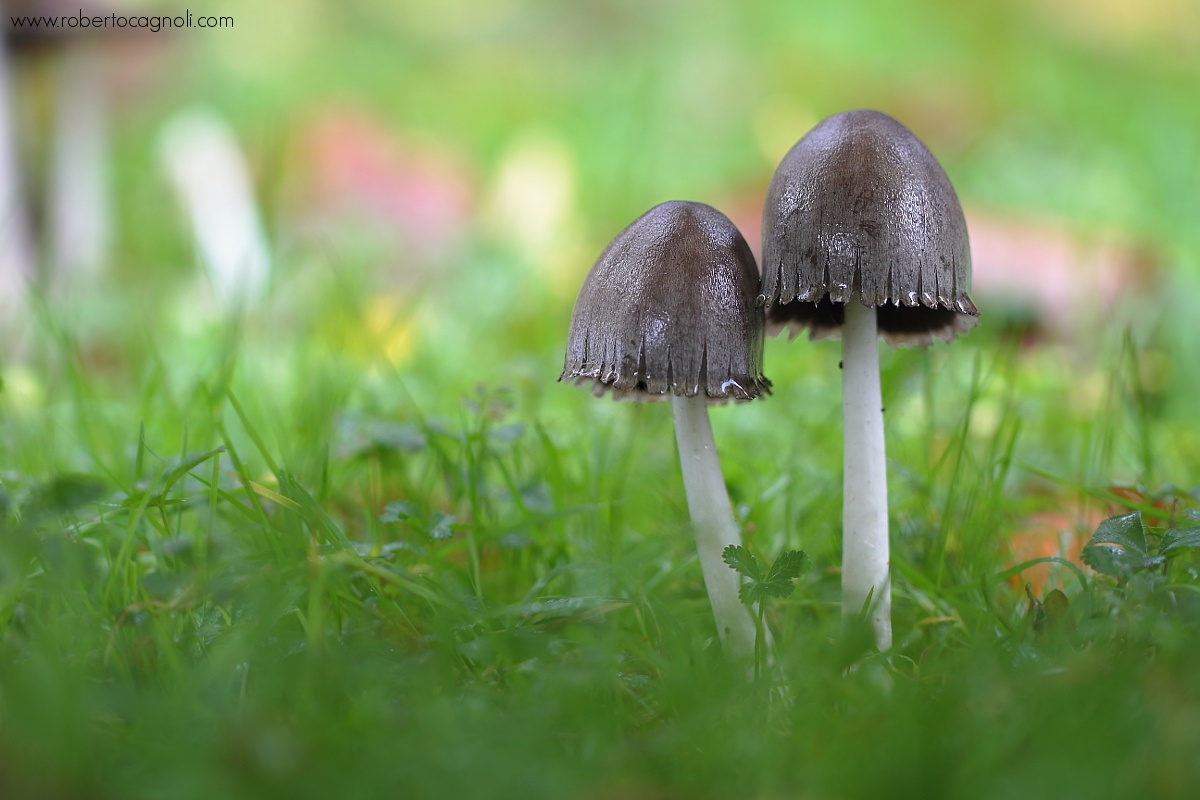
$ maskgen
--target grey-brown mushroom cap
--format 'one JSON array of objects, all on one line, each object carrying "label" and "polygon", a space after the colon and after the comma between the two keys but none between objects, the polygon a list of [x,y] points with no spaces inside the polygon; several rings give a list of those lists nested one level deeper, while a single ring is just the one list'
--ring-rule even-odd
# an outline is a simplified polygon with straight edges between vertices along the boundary
[{"label": "grey-brown mushroom cap", "polygon": [[710,403],[750,400],[770,391],[770,383],[762,374],[764,311],[758,299],[760,280],[754,257],[743,236],[728,218],[712,207],[699,203],[675,201],[658,205],[629,225],[606,247],[590,271],[576,301],[569,332],[564,367],[559,379],[590,386],[598,396],[610,391],[617,399],[658,400],[674,395],[693,397],[703,392]]},{"label": "grey-brown mushroom cap", "polygon": [[961,205],[943,169],[926,147],[903,125],[880,111],[850,111],[827,118],[797,142],[780,163],[768,189],[763,218],[763,290],[768,308],[768,326],[774,331],[787,326],[809,330],[812,339],[839,334],[845,303],[858,291],[865,305],[878,307],[879,334],[895,345],[926,344],[938,338],[948,341],[977,324],[978,311],[969,296],[971,277],[969,239]]}]

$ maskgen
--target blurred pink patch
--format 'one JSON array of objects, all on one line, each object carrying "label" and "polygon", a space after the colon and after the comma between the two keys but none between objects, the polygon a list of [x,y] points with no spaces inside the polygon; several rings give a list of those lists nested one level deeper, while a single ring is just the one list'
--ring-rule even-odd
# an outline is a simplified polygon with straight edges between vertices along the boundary
[{"label": "blurred pink patch", "polygon": [[761,263],[761,232],[763,209],[763,198],[766,192],[766,186],[749,190],[718,200],[714,206],[726,215],[740,231],[749,244],[761,272],[763,267]]},{"label": "blurred pink patch", "polygon": [[[1078,565],[1082,564],[1081,553],[1084,544],[1105,516],[1099,510],[1091,509],[1076,515],[1061,512],[1047,511],[1031,514],[1023,528],[1010,536],[1007,543],[1012,566],[1041,558],[1062,558]],[[1009,583],[1019,594],[1027,583],[1039,597],[1051,589],[1066,589],[1073,575],[1057,564],[1045,562],[1027,568],[1009,579]]]},{"label": "blurred pink patch", "polygon": [[[1151,253],[1115,236],[1088,239],[1052,222],[1041,222],[999,217],[972,210],[967,215],[973,266],[973,297],[986,315],[1000,303],[1009,311],[1029,315],[1039,328],[1062,334],[1071,333],[1081,321],[1112,311],[1123,297],[1150,294],[1157,285],[1155,263]],[[761,259],[761,191],[745,191],[720,199],[717,207],[729,216],[746,238],[757,259]]]},{"label": "blurred pink patch", "polygon": [[1040,326],[1061,332],[1070,331],[1081,320],[1111,311],[1122,297],[1150,293],[1156,283],[1153,259],[1148,253],[1114,236],[1088,240],[1054,224],[993,217],[977,212],[967,214],[973,265],[973,297],[986,314],[988,302],[1003,301],[1011,308],[1028,310]]},{"label": "blurred pink patch", "polygon": [[[1143,524],[1153,528],[1166,528],[1181,524],[1179,514],[1181,510],[1195,505],[1189,496],[1170,494],[1152,497],[1135,487],[1113,485],[1105,488],[1112,499],[1101,504],[1090,502],[1074,511],[1048,510],[1031,514],[1021,529],[1011,535],[1006,543],[1012,566],[1039,558],[1062,558],[1083,567],[1082,550],[1102,521],[1110,517],[1127,514],[1135,506],[1143,509]],[[1027,568],[1009,579],[1010,585],[1019,592],[1027,582],[1038,596],[1053,588],[1065,589],[1074,581],[1073,575],[1055,565],[1044,563]],[[1064,509],[1074,504],[1066,496],[1056,499],[1055,504]]]},{"label": "blurred pink patch", "polygon": [[413,249],[426,258],[441,258],[452,252],[465,234],[474,201],[474,184],[464,163],[447,150],[400,135],[363,113],[341,110],[322,113],[299,137],[299,162],[306,166],[307,199],[318,215],[382,230],[397,237],[401,246]]}]

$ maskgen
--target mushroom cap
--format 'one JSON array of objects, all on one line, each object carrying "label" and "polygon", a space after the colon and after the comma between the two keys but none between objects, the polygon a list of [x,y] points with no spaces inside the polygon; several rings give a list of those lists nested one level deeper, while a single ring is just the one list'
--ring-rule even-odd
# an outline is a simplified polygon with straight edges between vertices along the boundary
[{"label": "mushroom cap", "polygon": [[768,188],[763,217],[763,290],[769,310],[768,323],[775,332],[789,324],[808,329],[813,340],[838,334],[844,318],[842,306],[857,292],[865,305],[877,307],[880,334],[892,345],[927,344],[938,338],[948,341],[977,324],[978,311],[969,297],[971,269],[968,235],[962,208],[943,168],[913,133],[890,116],[877,111],[863,110],[842,113],[825,119],[795,144],[783,159]]},{"label": "mushroom cap", "polygon": [[561,380],[572,380],[578,385],[589,385],[597,396],[611,391],[616,399],[659,400],[674,395],[693,397],[703,392],[711,403],[750,400],[770,391],[770,383],[762,374],[764,312],[759,297],[759,273],[750,247],[732,222],[716,209],[700,203],[676,201],[659,204],[628,226],[605,248],[587,276],[574,307]]}]

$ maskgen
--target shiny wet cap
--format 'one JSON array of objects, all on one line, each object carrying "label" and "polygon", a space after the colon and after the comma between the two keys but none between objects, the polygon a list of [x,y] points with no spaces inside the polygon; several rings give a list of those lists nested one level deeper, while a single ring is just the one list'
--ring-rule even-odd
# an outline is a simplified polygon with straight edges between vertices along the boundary
[{"label": "shiny wet cap", "polygon": [[658,400],[674,395],[693,397],[703,392],[711,403],[748,400],[770,392],[770,383],[762,374],[764,312],[759,300],[759,275],[751,249],[733,223],[716,209],[700,203],[673,201],[656,206],[628,226],[606,247],[585,279],[573,312],[563,370],[558,379],[590,386],[597,396],[610,391],[617,399]]},{"label": "shiny wet cap", "polygon": [[768,323],[771,328],[808,329],[813,340],[838,334],[844,319],[843,307],[854,292],[861,292],[863,304],[878,307],[879,333],[892,345],[930,344],[935,338],[948,341],[977,324],[978,311],[970,298],[971,266],[967,228],[960,203],[944,171],[929,150],[903,125],[879,111],[850,111],[827,118],[803,137],[785,156],[769,185],[763,219],[763,290],[769,310]]}]

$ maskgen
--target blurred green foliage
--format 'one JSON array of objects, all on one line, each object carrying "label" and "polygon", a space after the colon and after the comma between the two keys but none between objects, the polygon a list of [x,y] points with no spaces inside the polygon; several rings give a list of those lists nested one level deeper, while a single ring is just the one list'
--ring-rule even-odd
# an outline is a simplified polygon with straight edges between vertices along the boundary
[{"label": "blurred green foliage", "polygon": [[190,55],[184,75],[173,75],[165,100],[201,97],[235,116],[267,161],[316,103],[362,104],[398,128],[456,147],[485,175],[515,137],[532,128],[560,138],[570,150],[579,200],[592,236],[602,240],[646,207],[673,197],[711,202],[764,186],[785,149],[820,118],[852,107],[876,107],[904,121],[938,153],[967,204],[1062,219],[1087,231],[1115,228],[1167,249],[1197,245],[1195,184],[1200,172],[1200,110],[1194,100],[1200,81],[1200,25],[1193,0],[1153,0],[1134,8],[1118,3],[1057,2],[950,3],[945,0],[787,3],[758,0],[742,4],[608,1],[566,4],[533,0],[456,0],[436,5],[415,2],[255,2],[220,5],[237,20],[234,31],[190,33],[177,44]]}]

